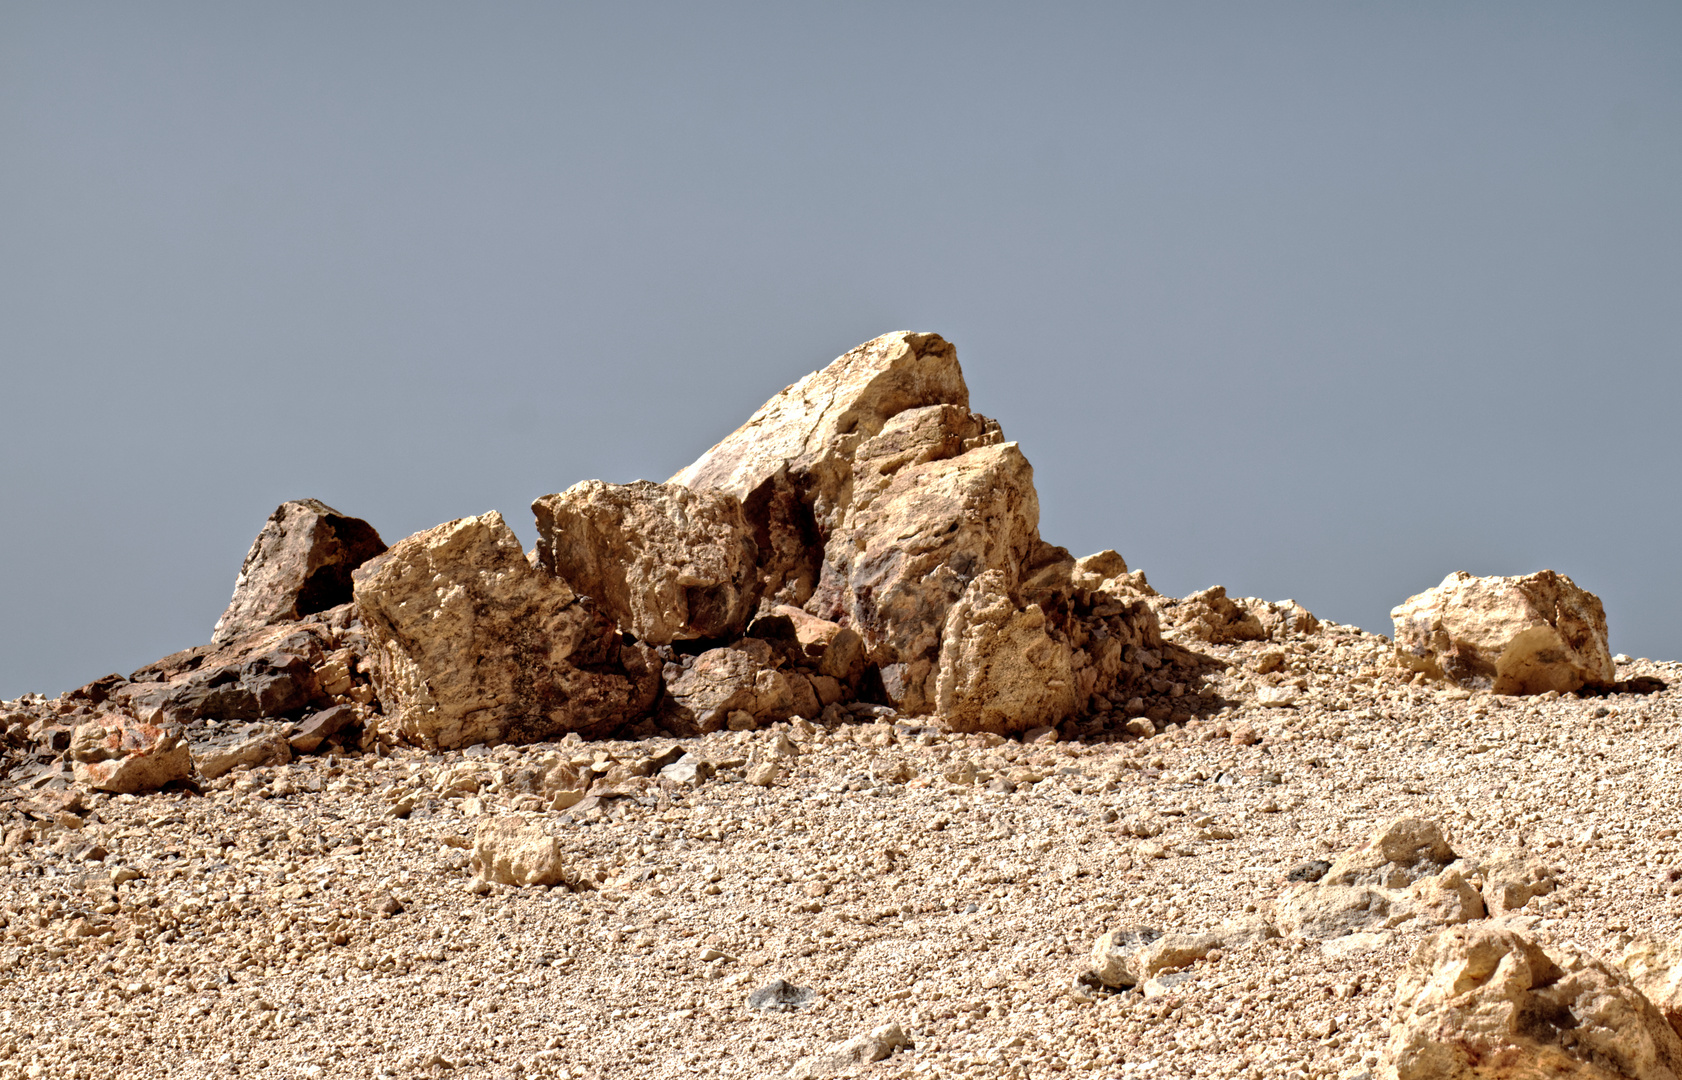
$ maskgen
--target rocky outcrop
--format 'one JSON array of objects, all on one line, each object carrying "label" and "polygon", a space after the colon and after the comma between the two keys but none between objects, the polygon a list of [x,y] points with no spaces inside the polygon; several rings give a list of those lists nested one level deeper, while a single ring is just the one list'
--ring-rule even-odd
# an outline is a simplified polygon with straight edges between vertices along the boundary
[{"label": "rocky outcrop", "polygon": [[191,753],[180,725],[147,723],[123,712],[109,711],[76,727],[68,751],[76,780],[96,790],[120,794],[130,794],[158,789],[170,783],[187,779],[192,769]]},{"label": "rocky outcrop", "polygon": [[1617,674],[1607,644],[1607,625],[1601,601],[1565,576],[1546,570],[1524,577],[1475,577],[1462,571],[1450,575],[1437,587],[1415,596],[1392,610],[1397,660],[1404,666],[1467,689],[1514,695],[1575,691],[1585,686],[1604,686],[1613,683]]},{"label": "rocky outcrop", "polygon": [[365,521],[347,516],[314,499],[288,501],[275,510],[253,543],[241,567],[231,601],[213,630],[212,645],[223,645],[278,623],[293,622],[351,601],[352,571],[386,549],[377,532]]},{"label": "rocky outcrop", "polygon": [[613,624],[584,602],[564,580],[530,564],[499,513],[456,520],[407,538],[356,572],[354,593],[377,658],[374,682],[384,714],[376,719],[379,730],[399,739],[431,747],[455,747],[477,742],[531,741],[571,731],[603,732],[647,712],[658,690],[658,669],[650,649],[623,643]]},{"label": "rocky outcrop", "polygon": [[947,403],[968,411],[968,394],[953,346],[936,334],[898,332],[864,343],[770,399],[745,423],[670,480],[693,489],[726,492],[740,499],[760,550],[765,597],[803,607],[817,585],[823,548],[848,508],[853,453],[862,442],[878,434],[890,418],[910,409]]},{"label": "rocky outcrop", "polygon": [[1405,924],[1414,927],[1463,923],[1518,911],[1531,899],[1552,890],[1555,871],[1533,855],[1514,849],[1501,849],[1485,859],[1462,858],[1452,850],[1433,821],[1403,817],[1380,827],[1366,843],[1342,855],[1315,881],[1292,888],[1278,903],[1282,925],[1308,940],[1325,940],[1353,933],[1387,930]]},{"label": "rocky outcrop", "polygon": [[1380,1075],[1390,1080],[1510,1080],[1576,1078],[1583,1080],[1673,1080],[1682,1074],[1682,1039],[1623,973],[1594,958],[1570,952],[1551,954],[1522,934],[1504,927],[1450,927],[1420,944],[1396,989],[1394,1025]]},{"label": "rocky outcrop", "polygon": [[755,609],[757,583],[757,551],[734,494],[640,481],[623,486],[588,480],[560,494],[542,497],[532,504],[539,536],[536,551],[545,568],[594,601],[619,627],[651,645],[665,645],[677,640],[726,639],[739,636]]},{"label": "rocky outcrop", "polygon": [[1319,621],[1305,608],[1291,600],[1277,603],[1251,597],[1229,598],[1224,587],[1216,586],[1179,599],[1161,598],[1155,602],[1165,633],[1172,639],[1184,642],[1224,645],[1248,641],[1285,640],[1293,634],[1313,634],[1319,629]]},{"label": "rocky outcrop", "polygon": [[936,711],[955,731],[1013,733],[1057,722],[1072,712],[1076,704],[1069,645],[1050,636],[1045,615],[1038,604],[1019,609],[1006,591],[1004,573],[992,569],[975,578],[948,612],[943,631],[936,681]]}]

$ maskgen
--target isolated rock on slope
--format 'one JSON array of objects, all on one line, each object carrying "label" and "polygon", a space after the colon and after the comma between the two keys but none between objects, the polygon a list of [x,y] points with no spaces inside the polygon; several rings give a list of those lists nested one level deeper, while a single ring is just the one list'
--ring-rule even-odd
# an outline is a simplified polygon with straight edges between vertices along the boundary
[{"label": "isolated rock on slope", "polygon": [[1046,618],[1037,604],[1019,610],[1006,591],[1004,573],[991,569],[973,580],[947,614],[940,649],[936,691],[936,711],[955,731],[985,731],[1008,734],[1059,721],[1076,707],[1069,645],[1053,639],[1047,631]]},{"label": "isolated rock on slope", "polygon": [[1469,689],[1512,695],[1564,692],[1612,683],[1617,675],[1607,644],[1607,624],[1600,598],[1576,586],[1568,577],[1546,570],[1524,577],[1475,577],[1462,571],[1451,574],[1438,586],[1413,597],[1392,611],[1397,659],[1406,667]]},{"label": "isolated rock on slope", "polygon": [[1308,940],[1325,940],[1353,933],[1384,930],[1421,918],[1436,922],[1461,922],[1483,917],[1486,909],[1477,891],[1454,864],[1457,858],[1434,823],[1423,819],[1401,818],[1379,827],[1367,842],[1341,855],[1318,881],[1293,888],[1279,902],[1281,925]]},{"label": "isolated rock on slope", "polygon": [[658,688],[657,662],[647,647],[623,645],[612,623],[584,604],[565,581],[528,562],[515,536],[497,512],[450,522],[407,538],[356,572],[355,597],[377,657],[374,681],[385,715],[374,720],[381,732],[430,747],[450,748],[477,742],[530,741],[575,730],[590,733],[608,730],[647,711]]},{"label": "isolated rock on slope", "polygon": [[1552,956],[1528,938],[1507,928],[1453,927],[1428,938],[1418,947],[1397,987],[1392,1035],[1380,1073],[1387,1080],[1563,1080],[1675,1080],[1682,1072],[1682,1039],[1624,974],[1593,958],[1564,952]]},{"label": "isolated rock on slope", "polygon": [[275,510],[254,541],[241,567],[230,603],[213,630],[212,645],[222,645],[276,623],[291,622],[351,601],[351,572],[387,547],[369,523],[342,514],[315,499],[287,501]]},{"label": "isolated rock on slope", "polygon": [[967,410],[968,395],[953,347],[937,334],[897,332],[866,342],[769,399],[749,420],[669,481],[699,490],[723,491],[740,499],[760,552],[765,597],[803,607],[817,583],[823,546],[846,510],[854,450],[899,412],[928,405],[951,404]]},{"label": "isolated rock on slope", "polygon": [[560,494],[545,496],[532,503],[539,536],[536,551],[543,565],[582,594],[595,599],[598,608],[639,639],[657,647],[678,640],[738,637],[755,609],[757,581],[756,548],[735,495],[639,480],[626,486],[587,480]]},{"label": "isolated rock on slope", "polygon": [[112,711],[91,719],[75,728],[68,752],[77,781],[100,791],[122,794],[130,794],[157,789],[169,783],[187,778],[192,769],[191,752],[178,725],[145,723],[126,713]]}]

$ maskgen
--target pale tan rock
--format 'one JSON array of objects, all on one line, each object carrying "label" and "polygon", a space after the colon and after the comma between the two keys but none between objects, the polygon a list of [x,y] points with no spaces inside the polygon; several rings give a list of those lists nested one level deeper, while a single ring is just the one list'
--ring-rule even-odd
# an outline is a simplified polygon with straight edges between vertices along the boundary
[{"label": "pale tan rock", "polygon": [[739,635],[755,609],[757,582],[756,548],[736,497],[727,493],[640,481],[625,486],[587,480],[560,494],[541,497],[532,504],[539,536],[535,551],[546,569],[564,579],[577,592],[589,596],[623,629],[653,646],[678,640],[731,638]]},{"label": "pale tan rock", "polygon": [[1216,586],[1177,600],[1158,605],[1158,614],[1162,621],[1164,635],[1175,639],[1220,644],[1267,639],[1269,633],[1252,611],[1228,597],[1224,587]]},{"label": "pale tan rock", "polygon": [[1436,875],[1422,879],[1410,886],[1410,892],[1421,920],[1432,924],[1447,925],[1461,924],[1486,917],[1489,913],[1484,896],[1465,876],[1457,864]]},{"label": "pale tan rock", "polygon": [[954,457],[902,468],[869,504],[849,514],[844,529],[833,536],[826,551],[823,584],[813,602],[816,612],[859,630],[871,661],[881,668],[888,701],[903,713],[926,713],[935,705],[930,679],[948,611],[972,580],[989,570],[1001,571],[1008,591],[1019,580],[1024,565],[1037,548],[1038,503],[1031,468],[1014,443],[983,446]]},{"label": "pale tan rock", "polygon": [[1126,988],[1141,984],[1162,973],[1180,969],[1203,959],[1213,950],[1223,947],[1223,939],[1219,934],[1178,932],[1163,934],[1148,926],[1130,925],[1106,932],[1096,941],[1091,957],[1090,977],[1112,988]]},{"label": "pale tan rock", "polygon": [[1345,853],[1334,862],[1322,879],[1321,884],[1356,885],[1374,885],[1394,889],[1404,888],[1425,877],[1438,874],[1457,858],[1434,822],[1418,818],[1398,818],[1379,827],[1366,843]]},{"label": "pale tan rock", "polygon": [[1389,1080],[1561,1080],[1675,1080],[1682,1072],[1682,1039],[1623,973],[1593,958],[1566,952],[1551,956],[1529,938],[1509,929],[1473,926],[1451,928],[1426,939],[1418,948],[1396,989],[1394,1022],[1380,1075]]},{"label": "pale tan rock", "polygon": [[789,1080],[811,1080],[853,1074],[864,1066],[886,1059],[899,1049],[911,1047],[911,1043],[898,1023],[889,1023],[834,1044],[822,1052],[800,1059],[786,1074]]},{"label": "pale tan rock", "polygon": [[272,731],[253,735],[228,745],[208,747],[204,752],[195,755],[194,767],[204,779],[215,779],[240,766],[255,767],[266,765],[287,764],[292,758],[292,748],[286,736]]},{"label": "pale tan rock", "polygon": [[571,731],[600,732],[646,713],[658,688],[658,666],[647,647],[624,646],[612,623],[581,602],[567,582],[531,565],[499,513],[456,520],[404,539],[355,573],[356,600],[377,656],[373,679],[384,713],[367,721],[373,730],[428,747],[451,748],[478,742],[532,741]]},{"label": "pale tan rock", "polygon": [[975,578],[946,615],[936,682],[936,714],[954,730],[1012,733],[1057,723],[1074,709],[1075,701],[1070,648],[1048,635],[1045,615],[1036,604],[1019,611],[1008,594],[1004,572],[992,569]]},{"label": "pale tan rock", "polygon": [[483,819],[477,826],[471,858],[471,867],[479,878],[493,883],[516,886],[553,886],[566,883],[567,875],[558,841],[539,825],[529,824],[522,815],[500,815]]},{"label": "pale tan rock", "polygon": [[1280,924],[1294,934],[1309,941],[1325,941],[1349,935],[1393,928],[1414,919],[1419,909],[1405,891],[1365,884],[1355,885],[1322,883],[1295,888],[1280,899],[1277,906]]},{"label": "pale tan rock", "polygon": [[1339,856],[1318,882],[1293,889],[1279,902],[1281,924],[1308,940],[1328,940],[1350,934],[1390,929],[1419,917],[1451,921],[1473,916],[1475,891],[1457,870],[1441,877],[1457,859],[1436,825],[1425,819],[1399,818],[1378,828],[1367,842]]},{"label": "pale tan rock", "polygon": [[350,601],[352,589],[351,572],[386,548],[376,531],[365,521],[349,517],[314,499],[287,501],[274,511],[252,544],[240,570],[231,601],[213,630],[212,645],[222,645],[271,625],[298,620]]},{"label": "pale tan rock", "polygon": [[122,712],[108,712],[81,724],[74,730],[68,752],[77,781],[97,790],[120,794],[129,794],[158,789],[169,783],[186,779],[192,768],[191,753],[180,725],[146,723]]},{"label": "pale tan rock", "polygon": [[1605,613],[1599,598],[1575,585],[1568,577],[1546,570],[1524,577],[1475,577],[1462,571],[1450,575],[1438,586],[1414,597],[1392,610],[1396,659],[1406,667],[1471,690],[1487,690],[1506,695],[1572,692],[1584,686],[1610,685],[1617,673],[1608,649]]},{"label": "pale tan rock", "polygon": [[926,406],[948,404],[967,410],[968,394],[953,346],[936,334],[896,332],[868,341],[782,391],[762,406],[749,420],[669,481],[699,490],[723,491],[740,499],[760,549],[766,596],[780,602],[803,606],[816,586],[823,545],[846,513],[854,451],[900,412]]},{"label": "pale tan rock", "polygon": [[1626,948],[1619,960],[1620,967],[1629,974],[1636,987],[1666,1018],[1678,1034],[1682,1037],[1682,939],[1663,940],[1644,934],[1636,937]]},{"label": "pale tan rock", "polygon": [[1557,874],[1554,868],[1534,854],[1522,849],[1508,848],[1499,850],[1479,862],[1479,870],[1483,879],[1482,895],[1489,914],[1495,916],[1520,910],[1534,897],[1546,895],[1553,890]]}]

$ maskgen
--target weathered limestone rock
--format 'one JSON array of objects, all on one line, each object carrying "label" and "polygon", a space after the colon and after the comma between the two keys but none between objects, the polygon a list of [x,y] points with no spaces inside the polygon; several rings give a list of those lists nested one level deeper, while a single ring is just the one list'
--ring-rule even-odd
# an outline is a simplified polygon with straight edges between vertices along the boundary
[{"label": "weathered limestone rock", "polygon": [[1561,1080],[1673,1080],[1682,1074],[1682,1039],[1622,972],[1592,958],[1566,952],[1551,956],[1535,943],[1513,930],[1481,926],[1449,928],[1421,943],[1397,987],[1393,1032],[1380,1074],[1388,1080]]},{"label": "weathered limestone rock", "polygon": [[351,574],[358,566],[386,549],[377,532],[365,521],[349,517],[314,499],[286,501],[272,514],[253,543],[240,570],[230,604],[215,626],[211,643],[220,645],[277,623],[292,622],[350,601],[352,590]]},{"label": "weathered limestone rock", "polygon": [[482,879],[493,883],[516,886],[555,886],[567,883],[567,874],[558,840],[539,825],[529,824],[521,815],[500,815],[483,819],[476,829],[471,861],[472,870]]},{"label": "weathered limestone rock", "polygon": [[1076,705],[1069,647],[1048,634],[1045,615],[1036,604],[1019,610],[1007,592],[1004,573],[991,569],[975,578],[947,614],[940,648],[936,687],[936,713],[955,730],[1007,734],[1056,723],[1073,710]]},{"label": "weathered limestone rock", "polygon": [[651,645],[665,645],[675,640],[718,639],[738,636],[755,610],[757,581],[756,548],[737,498],[729,493],[640,481],[625,486],[587,480],[560,494],[541,497],[532,504],[539,535],[536,551],[544,567],[590,598],[622,628]]},{"label": "weathered limestone rock", "polygon": [[815,664],[819,674],[845,682],[855,682],[862,672],[866,660],[863,641],[857,632],[840,624],[811,615],[800,609],[785,604],[772,608],[771,616],[787,618],[802,655],[808,661]]},{"label": "weathered limestone rock", "polygon": [[1481,893],[1490,915],[1506,914],[1523,908],[1532,898],[1549,894],[1555,886],[1556,871],[1533,854],[1522,849],[1501,849],[1478,862],[1478,874],[1482,879]]},{"label": "weathered limestone rock", "polygon": [[826,551],[823,583],[815,600],[816,613],[854,627],[863,637],[869,659],[880,667],[888,700],[903,713],[922,713],[934,707],[931,677],[948,611],[972,580],[990,569],[1002,572],[1007,592],[1016,585],[1030,556],[1037,550],[1038,505],[1031,468],[1014,443],[982,446],[956,457],[905,467],[869,502],[854,508]]},{"label": "weathered limestone rock", "polygon": [[1224,587],[1216,586],[1162,606],[1158,612],[1167,625],[1165,632],[1171,637],[1214,644],[1229,644],[1234,642],[1266,639],[1269,635],[1252,611],[1228,597]]},{"label": "weathered limestone rock", "polygon": [[672,734],[689,735],[724,729],[732,712],[747,713],[756,724],[788,719],[802,706],[815,713],[816,700],[804,678],[777,670],[772,649],[764,642],[748,637],[728,647],[712,649],[665,665],[665,696],[661,706],[661,722]]},{"label": "weathered limestone rock", "polygon": [[1091,959],[1090,977],[1105,986],[1117,989],[1132,987],[1146,982],[1164,972],[1177,970],[1204,959],[1213,950],[1223,946],[1223,938],[1217,934],[1179,932],[1164,934],[1148,926],[1132,925],[1107,932],[1096,941]]},{"label": "weathered limestone rock", "polygon": [[824,1051],[799,1060],[786,1074],[789,1080],[810,1080],[852,1074],[863,1066],[886,1059],[899,1049],[912,1046],[898,1023],[889,1023],[832,1045]]},{"label": "weathered limestone rock", "polygon": [[378,657],[373,680],[385,714],[368,722],[391,736],[430,747],[450,748],[477,742],[533,741],[570,731],[603,732],[648,711],[658,687],[658,669],[647,647],[624,646],[612,623],[584,604],[566,582],[529,563],[501,516],[493,512],[448,523],[404,539],[355,574],[355,598]]},{"label": "weathered limestone rock", "polygon": [[1397,659],[1405,666],[1468,689],[1513,695],[1576,691],[1582,687],[1612,684],[1617,674],[1607,644],[1607,625],[1601,601],[1562,575],[1546,570],[1524,577],[1475,577],[1462,571],[1449,575],[1439,586],[1411,598],[1392,611]]},{"label": "weathered limestone rock", "polygon": [[1633,940],[1620,958],[1619,965],[1632,979],[1636,987],[1665,1017],[1678,1034],[1682,1037],[1682,939],[1662,940],[1643,934]]},{"label": "weathered limestone rock", "polygon": [[159,725],[143,722],[126,713],[111,711],[89,720],[75,729],[68,752],[73,764],[76,780],[100,791],[129,794],[158,789],[171,782],[187,779],[192,767],[191,752],[180,727],[172,724]]},{"label": "weathered limestone rock", "polygon": [[1401,818],[1380,827],[1366,843],[1340,856],[1318,881],[1292,889],[1278,902],[1281,923],[1304,939],[1325,940],[1353,933],[1390,929],[1416,918],[1458,922],[1483,915],[1474,890],[1458,868],[1450,868],[1457,858],[1434,823],[1421,819]]},{"label": "weathered limestone rock", "polygon": [[308,716],[292,733],[288,740],[291,749],[296,753],[312,753],[319,749],[323,743],[357,721],[357,716],[353,707],[348,705],[336,705]]},{"label": "weathered limestone rock", "polygon": [[967,410],[968,395],[953,347],[936,334],[898,332],[868,341],[775,395],[743,425],[670,480],[694,489],[723,491],[740,499],[760,551],[765,597],[803,607],[816,585],[822,548],[846,511],[853,451],[899,412],[944,403]]}]

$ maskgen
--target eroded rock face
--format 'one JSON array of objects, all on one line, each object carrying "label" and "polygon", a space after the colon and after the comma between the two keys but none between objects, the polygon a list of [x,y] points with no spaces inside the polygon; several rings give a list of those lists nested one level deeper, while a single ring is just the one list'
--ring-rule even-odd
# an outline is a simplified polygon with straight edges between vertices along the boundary
[{"label": "eroded rock face", "polygon": [[879,433],[890,418],[909,409],[948,403],[967,411],[968,395],[954,348],[937,334],[897,332],[868,341],[785,389],[762,406],[747,422],[670,480],[694,489],[726,492],[741,500],[760,552],[765,597],[803,607],[816,586],[823,547],[847,510],[853,454],[859,444]]},{"label": "eroded rock face", "polygon": [[569,731],[600,732],[642,715],[652,704],[658,685],[658,666],[648,648],[623,645],[612,623],[581,601],[567,582],[529,563],[501,516],[495,512],[450,522],[407,538],[356,572],[354,593],[377,658],[374,683],[385,714],[369,722],[401,740],[445,749],[477,742],[532,741]]},{"label": "eroded rock face", "polygon": [[532,504],[539,536],[536,552],[545,568],[597,602],[599,609],[640,640],[658,646],[677,640],[724,639],[739,635],[752,615],[757,597],[757,551],[737,498],[729,493],[641,481],[624,486],[588,480],[560,494],[542,497]]},{"label": "eroded rock face", "polygon": [[1523,935],[1509,929],[1475,925],[1444,930],[1420,944],[1396,990],[1395,1020],[1381,1075],[1398,1080],[1516,1080],[1572,1078],[1591,1080],[1672,1080],[1682,1074],[1682,1039],[1623,973],[1594,958],[1563,952],[1553,956]]},{"label": "eroded rock face", "polygon": [[1437,587],[1413,597],[1392,611],[1397,659],[1405,666],[1468,689],[1515,695],[1570,691],[1614,683],[1616,671],[1608,647],[1605,613],[1599,598],[1575,585],[1570,578],[1547,570],[1524,577],[1475,577],[1462,571],[1450,575]]},{"label": "eroded rock face", "polygon": [[76,780],[100,791],[121,794],[130,794],[158,789],[172,782],[187,779],[192,769],[191,752],[179,725],[146,723],[126,713],[111,711],[87,721],[75,729],[68,752],[72,761]]},{"label": "eroded rock face", "polygon": [[1076,707],[1069,645],[1050,636],[1044,612],[1035,604],[1020,610],[1006,591],[1004,573],[992,569],[975,578],[946,615],[936,680],[936,713],[956,731],[1012,733],[1059,722]]},{"label": "eroded rock face", "polygon": [[240,570],[231,602],[213,630],[212,644],[221,645],[275,624],[295,621],[351,601],[352,571],[387,547],[369,523],[343,514],[314,499],[287,501],[275,510],[253,543]]}]

